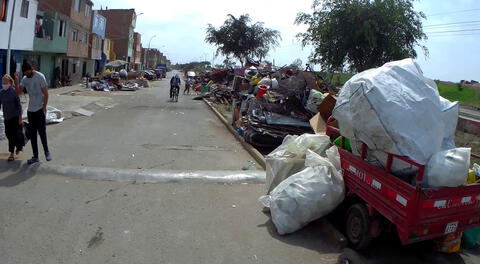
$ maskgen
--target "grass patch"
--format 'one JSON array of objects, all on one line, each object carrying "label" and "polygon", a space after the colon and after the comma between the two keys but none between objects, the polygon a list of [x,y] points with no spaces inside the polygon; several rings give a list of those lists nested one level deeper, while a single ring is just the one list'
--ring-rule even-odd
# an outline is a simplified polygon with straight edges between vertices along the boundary
[{"label": "grass patch", "polygon": [[473,105],[476,106],[480,106],[480,91],[476,91],[472,88],[467,86],[458,87],[458,85],[452,85],[440,83],[437,84],[439,92],[441,96],[450,100],[451,101],[459,101],[460,103]]},{"label": "grass patch", "polygon": [[331,82],[332,83],[340,86],[346,83],[354,74],[350,73],[338,73],[336,74],[320,73],[320,76],[324,79]]},{"label": "grass patch", "polygon": [[[437,83],[438,89],[441,96],[451,101],[458,101],[463,104],[467,104],[476,106],[480,106],[480,89],[476,90],[470,87],[464,85],[458,84],[453,84]],[[326,80],[338,86],[344,85],[354,74],[350,73],[342,73],[336,74],[320,73],[319,75]]]}]

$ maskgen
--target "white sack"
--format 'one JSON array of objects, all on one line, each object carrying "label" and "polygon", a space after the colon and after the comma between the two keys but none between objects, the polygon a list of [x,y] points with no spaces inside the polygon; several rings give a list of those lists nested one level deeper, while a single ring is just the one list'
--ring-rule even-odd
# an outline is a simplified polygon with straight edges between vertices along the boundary
[{"label": "white sack", "polygon": [[47,124],[51,124],[60,123],[64,121],[64,118],[62,117],[62,113],[60,110],[50,106],[47,106],[46,123]]},{"label": "white sack", "polygon": [[411,58],[388,63],[379,68],[367,70],[352,77],[341,90],[333,113],[334,117],[338,120],[341,134],[349,139],[362,141],[372,150],[379,150],[408,157],[422,164],[426,164],[432,155],[442,150],[442,146],[453,146],[452,130],[458,119],[458,105],[440,97],[435,82],[424,77],[420,68]]},{"label": "white sack", "polygon": [[469,171],[471,148],[456,148],[439,152],[433,155],[426,167],[425,184],[430,187],[457,187],[466,184]]},{"label": "white sack", "polygon": [[324,100],[325,96],[324,94],[316,90],[312,89],[310,92],[307,102],[307,103],[305,108],[312,113],[316,114],[318,111],[318,107],[321,103]]},{"label": "white sack", "polygon": [[266,184],[267,194],[277,186],[281,182],[290,176],[304,169],[305,167],[305,161],[306,153],[308,149],[312,150],[318,153],[322,153],[329,146],[330,142],[329,137],[324,135],[305,134],[300,136],[293,136],[289,135],[284,139],[282,144],[276,149],[266,156]]},{"label": "white sack", "polygon": [[260,197],[260,202],[265,206],[270,208],[273,223],[276,227],[279,234],[282,235],[295,232],[309,223],[326,215],[336,208],[343,201],[344,195],[344,184],[342,175],[328,159],[324,158],[312,151],[308,150],[305,164],[307,168],[293,175],[282,182],[268,195]]}]

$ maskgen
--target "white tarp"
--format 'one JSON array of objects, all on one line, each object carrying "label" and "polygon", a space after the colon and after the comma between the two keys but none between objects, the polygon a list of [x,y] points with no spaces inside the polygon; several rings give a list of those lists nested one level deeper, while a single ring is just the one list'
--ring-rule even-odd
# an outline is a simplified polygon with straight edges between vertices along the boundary
[{"label": "white tarp", "polygon": [[306,153],[308,149],[312,150],[318,153],[322,153],[329,145],[330,139],[327,135],[304,134],[300,136],[288,135],[279,147],[266,156],[266,183],[267,193],[274,189],[278,184],[290,176],[304,169],[305,167],[305,161]]},{"label": "white tarp", "polygon": [[429,187],[457,187],[466,184],[469,169],[471,149],[469,148],[455,148],[448,150],[439,152],[433,155],[427,165],[425,181]]},{"label": "white tarp", "polygon": [[334,164],[339,164],[338,150],[329,150],[329,159],[325,158],[310,150],[307,150],[307,156],[305,162],[305,169],[291,176],[283,181],[271,191],[270,195],[266,195],[259,198],[260,202],[265,206],[270,208],[273,223],[276,227],[279,234],[282,235],[295,232],[309,223],[326,215],[336,208],[343,201],[345,189],[343,177],[340,171],[336,169]]},{"label": "white tarp", "polygon": [[370,150],[379,150],[408,157],[424,165],[436,153],[444,149],[449,149],[455,146],[453,139],[459,111],[458,103],[452,103],[440,97],[436,84],[432,80],[425,78],[419,66],[411,58],[388,63],[379,68],[367,70],[352,77],[341,90],[333,113],[334,117],[338,120],[341,134],[349,139],[363,141]]}]

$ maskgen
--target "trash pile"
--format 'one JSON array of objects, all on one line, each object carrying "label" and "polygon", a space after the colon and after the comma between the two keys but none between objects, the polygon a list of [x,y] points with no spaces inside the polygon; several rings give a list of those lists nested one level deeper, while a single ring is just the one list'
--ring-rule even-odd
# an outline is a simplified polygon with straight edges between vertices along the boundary
[{"label": "trash pile", "polygon": [[[453,103],[440,96],[435,82],[424,77],[420,67],[411,58],[388,63],[379,68],[367,70],[354,76],[344,85],[339,94],[336,105],[333,111],[333,116],[338,122],[341,135],[348,139],[355,155],[360,155],[362,141],[368,148],[368,161],[381,167],[386,167],[386,152],[403,156],[426,166],[425,178],[423,184],[430,187],[454,187],[466,184],[470,160],[470,148],[456,148],[454,139],[459,113],[459,106],[457,102]],[[402,161],[395,161],[392,168],[393,174],[404,177],[409,175],[413,182],[416,168]]]},{"label": "trash pile", "polygon": [[260,197],[259,201],[266,207],[270,209],[272,220],[280,235],[295,232],[309,223],[326,215],[335,209],[343,200],[345,193],[343,178],[340,169],[340,157],[336,146],[330,147],[330,138],[325,135],[304,134],[300,136],[287,136],[281,145],[266,157],[267,169],[267,176],[266,180],[267,195]]},{"label": "trash pile", "polygon": [[149,80],[156,80],[158,75],[153,71],[127,72],[123,70],[119,72],[113,72],[107,71],[103,76],[99,76],[87,78],[86,87],[92,90],[97,91],[134,91],[138,90],[143,87],[150,87]]},{"label": "trash pile", "polygon": [[309,120],[318,112],[318,107],[327,94],[320,91],[319,80],[313,72],[304,72],[295,67],[287,67],[279,69],[258,69],[252,66],[245,71],[244,76],[236,76],[233,82],[233,89],[238,95],[234,106],[235,110],[233,123],[238,133],[244,137],[246,141],[257,147],[264,148],[270,148],[279,146],[287,135],[300,135],[306,133],[313,133]]},{"label": "trash pile", "polygon": [[[305,111],[318,110],[317,114],[309,121],[316,134],[289,135],[285,136],[280,146],[266,156],[266,195],[259,198],[260,202],[270,210],[273,222],[279,234],[288,234],[300,229],[309,223],[330,213],[344,200],[345,188],[341,167],[338,145],[357,156],[361,156],[363,145],[367,148],[365,161],[381,168],[386,167],[388,153],[405,157],[425,166],[426,170],[421,186],[425,188],[454,187],[470,184],[480,183],[480,165],[476,164],[470,169],[470,148],[459,148],[455,146],[454,138],[459,112],[458,102],[453,103],[441,97],[434,82],[424,77],[420,68],[413,60],[408,59],[388,63],[379,68],[368,70],[352,77],[343,87],[337,97],[310,91],[308,96],[302,98]],[[264,105],[270,92],[288,98],[298,99],[301,94],[294,91],[306,92],[297,77],[279,81],[278,89],[270,88],[259,98],[249,97],[241,103],[240,115],[246,119],[245,127],[253,120],[256,127],[273,121],[271,113],[278,114],[274,109]],[[391,172],[409,184],[416,185],[417,168],[404,161],[394,159]],[[300,109],[292,106],[289,116],[281,116],[282,124],[301,120]],[[465,230],[468,245],[474,245],[480,242],[480,229]],[[262,126],[263,132],[271,133],[271,127]],[[334,130],[329,127],[339,128]]]}]

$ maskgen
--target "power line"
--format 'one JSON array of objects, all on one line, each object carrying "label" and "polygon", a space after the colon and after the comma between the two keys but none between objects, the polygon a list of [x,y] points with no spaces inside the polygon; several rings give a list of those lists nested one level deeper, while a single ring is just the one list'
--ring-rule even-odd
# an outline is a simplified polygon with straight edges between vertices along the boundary
[{"label": "power line", "polygon": [[423,27],[440,27],[454,25],[459,25],[470,24],[475,23],[473,24],[480,23],[480,20],[476,20],[478,21],[469,21],[455,22],[451,23],[437,24],[426,25]]},{"label": "power line", "polygon": [[444,33],[448,33],[465,32],[476,31],[480,31],[480,27],[479,29],[473,29],[459,30],[455,30],[443,31],[427,32],[425,33],[428,34],[433,34]]},{"label": "power line", "polygon": [[437,13],[433,14],[429,14],[429,15],[427,13],[427,18],[428,16],[432,16],[444,15],[451,14],[462,13],[473,12],[480,11],[480,9],[469,9],[465,10],[460,10],[448,12]]},{"label": "power line", "polygon": [[441,34],[433,35],[429,36],[429,38],[434,37],[446,37],[463,36],[480,36],[480,33],[459,33],[455,34]]}]

